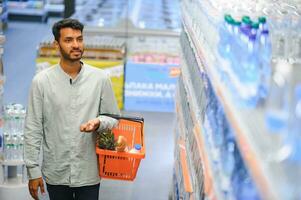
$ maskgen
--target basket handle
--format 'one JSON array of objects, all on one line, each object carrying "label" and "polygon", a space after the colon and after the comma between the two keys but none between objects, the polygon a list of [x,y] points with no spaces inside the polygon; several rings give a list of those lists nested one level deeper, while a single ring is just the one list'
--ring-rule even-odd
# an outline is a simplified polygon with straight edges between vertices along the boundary
[{"label": "basket handle", "polygon": [[105,114],[100,114],[102,115],[110,117],[117,119],[117,120],[122,119],[133,121],[140,122],[144,122],[144,118],[140,117],[124,116],[114,114],[104,113]]}]

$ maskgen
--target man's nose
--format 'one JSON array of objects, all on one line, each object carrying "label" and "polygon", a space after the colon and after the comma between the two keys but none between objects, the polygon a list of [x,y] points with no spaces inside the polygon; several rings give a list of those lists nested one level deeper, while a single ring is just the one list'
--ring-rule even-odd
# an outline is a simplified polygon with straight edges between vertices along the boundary
[{"label": "man's nose", "polygon": [[73,49],[74,48],[78,48],[79,46],[79,45],[78,41],[74,40],[72,44]]}]

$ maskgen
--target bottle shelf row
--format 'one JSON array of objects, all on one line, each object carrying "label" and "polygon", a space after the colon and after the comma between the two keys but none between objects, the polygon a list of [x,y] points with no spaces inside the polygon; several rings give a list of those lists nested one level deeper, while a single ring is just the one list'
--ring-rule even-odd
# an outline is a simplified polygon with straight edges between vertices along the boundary
[{"label": "bottle shelf row", "polygon": [[11,166],[15,166],[22,165],[26,164],[24,162],[24,160],[20,160],[22,159],[18,160],[6,160],[0,161],[0,165]]},{"label": "bottle shelf row", "polygon": [[[204,70],[210,79],[216,94],[218,97],[224,108],[226,116],[234,131],[235,135],[240,151],[255,182],[259,189],[263,199],[285,199],[286,194],[282,191],[284,186],[288,182],[285,179],[287,170],[281,163],[277,163],[277,166],[274,165],[275,163],[269,161],[266,155],[268,155],[273,152],[273,144],[268,142],[268,136],[269,134],[264,125],[264,113],[263,108],[257,108],[252,110],[242,109],[238,109],[234,104],[231,98],[229,89],[222,82],[217,71],[217,66],[226,65],[218,60],[211,51],[206,41],[197,37],[190,20],[187,11],[183,10],[182,14],[183,18],[183,28],[189,39],[191,47],[193,50],[200,70]],[[182,73],[186,74],[184,69]]]}]

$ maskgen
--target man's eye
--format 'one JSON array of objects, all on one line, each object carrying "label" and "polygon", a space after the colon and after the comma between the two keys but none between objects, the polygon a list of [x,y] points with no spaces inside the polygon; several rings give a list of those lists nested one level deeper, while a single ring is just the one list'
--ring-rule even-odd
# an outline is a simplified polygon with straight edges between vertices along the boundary
[{"label": "man's eye", "polygon": [[78,38],[78,42],[82,42],[83,40],[83,38]]},{"label": "man's eye", "polygon": [[65,40],[65,42],[70,43],[71,41],[72,40],[69,39]]}]

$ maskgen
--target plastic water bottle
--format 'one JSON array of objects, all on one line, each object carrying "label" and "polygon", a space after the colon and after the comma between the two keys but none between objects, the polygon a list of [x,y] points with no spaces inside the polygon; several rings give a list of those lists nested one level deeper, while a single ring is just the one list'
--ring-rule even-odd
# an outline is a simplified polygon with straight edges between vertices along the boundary
[{"label": "plastic water bottle", "polygon": [[244,28],[251,28],[252,22],[251,18],[248,16],[243,16],[241,21],[242,21],[241,27],[242,26]]},{"label": "plastic water bottle", "polygon": [[243,70],[241,66],[241,63],[245,61],[246,55],[245,50],[247,46],[248,35],[250,31],[250,28],[248,27],[243,27],[243,23],[242,22],[240,28],[239,26],[239,31],[237,36],[231,40],[233,47],[233,52],[230,59],[231,61],[231,67],[236,76],[240,79],[241,78],[240,76],[243,72]]},{"label": "plastic water bottle", "polygon": [[293,162],[301,167],[301,120],[301,84],[298,84],[295,89],[294,103],[291,115],[289,126],[290,133],[287,137],[287,141],[289,144],[291,148],[291,152],[289,156],[289,162]]},{"label": "plastic water bottle", "polygon": [[134,148],[133,148],[128,152],[131,153],[140,153],[141,149],[142,148],[140,144],[136,144],[135,143]]},{"label": "plastic water bottle", "polygon": [[272,49],[271,44],[269,32],[268,30],[262,30],[259,36],[259,45],[260,59],[259,57],[260,63],[260,77],[261,75],[260,81],[259,92],[259,96],[261,99],[265,99],[267,96],[270,85],[271,73],[271,53]]},{"label": "plastic water bottle", "polygon": [[231,45],[230,41],[231,37],[231,34],[233,34],[233,22],[234,22],[233,18],[229,15],[225,15],[224,17],[224,21],[220,26],[219,30],[219,34],[220,40],[218,46],[218,50],[220,55],[225,58],[228,58],[231,50]]},{"label": "plastic water bottle", "polygon": [[266,124],[271,133],[281,133],[287,129],[287,125],[289,113],[289,101],[291,82],[290,84],[291,79],[292,67],[288,62],[282,61],[278,61],[275,71],[272,77],[271,89],[267,100],[266,113]]},{"label": "plastic water bottle", "polygon": [[227,194],[231,189],[231,181],[235,166],[235,159],[234,154],[236,146],[234,137],[232,133],[229,129],[229,126],[226,131],[225,129],[225,140],[221,155],[222,163],[224,174],[224,179],[222,180],[222,184],[224,189],[226,192]]},{"label": "plastic water bottle", "polygon": [[26,112],[24,106],[20,104],[10,104],[5,106],[4,115],[4,139],[4,149],[5,159],[10,160],[23,160],[23,156],[24,132],[23,134],[24,126],[25,114]]},{"label": "plastic water bottle", "polygon": [[266,17],[262,16],[258,18],[259,26],[259,30],[262,31],[269,30],[268,25],[266,19]]},{"label": "plastic water bottle", "polygon": [[259,77],[259,70],[258,65],[259,67],[258,56],[258,47],[255,34],[250,34],[247,43],[247,50],[244,61],[242,63],[243,69],[242,73],[240,77],[241,82],[245,89],[241,95],[245,105],[249,107],[255,107],[257,103],[257,94],[259,82],[260,81]]},{"label": "plastic water bottle", "polygon": [[10,135],[6,134],[4,136],[4,159],[6,160],[10,160],[12,159],[11,140]]},{"label": "plastic water bottle", "polygon": [[258,200],[260,199],[258,193],[258,192],[247,170],[240,154],[239,150],[236,148],[234,152],[235,163],[235,167],[234,172],[232,178],[232,183],[234,194],[237,200],[238,199],[254,200]]},{"label": "plastic water bottle", "polygon": [[273,35],[272,50],[273,56],[273,60],[286,59],[286,49],[287,43],[286,36],[287,36],[286,32],[288,28],[287,25],[288,24],[287,20],[277,21],[274,20]]},{"label": "plastic water bottle", "polygon": [[290,100],[291,94],[292,82],[291,84],[292,76],[291,78],[292,70],[292,66],[288,62],[282,61],[278,61],[275,71],[272,77],[272,80],[270,92],[267,98],[265,118],[266,124],[270,134],[268,140],[272,144],[270,148],[273,148],[271,155],[267,155],[267,159],[271,161],[280,162],[287,158],[289,154],[291,149],[289,145],[285,142],[288,132],[288,123],[291,104]]},{"label": "plastic water bottle", "polygon": [[251,33],[254,35],[258,36],[259,32],[259,23],[257,22],[253,22],[251,25]]},{"label": "plastic water bottle", "polygon": [[289,59],[290,59],[292,63],[301,63],[301,28],[300,30],[301,24],[301,14],[297,13],[293,14],[295,15],[292,15],[290,31],[289,30],[290,35],[289,52]]}]

